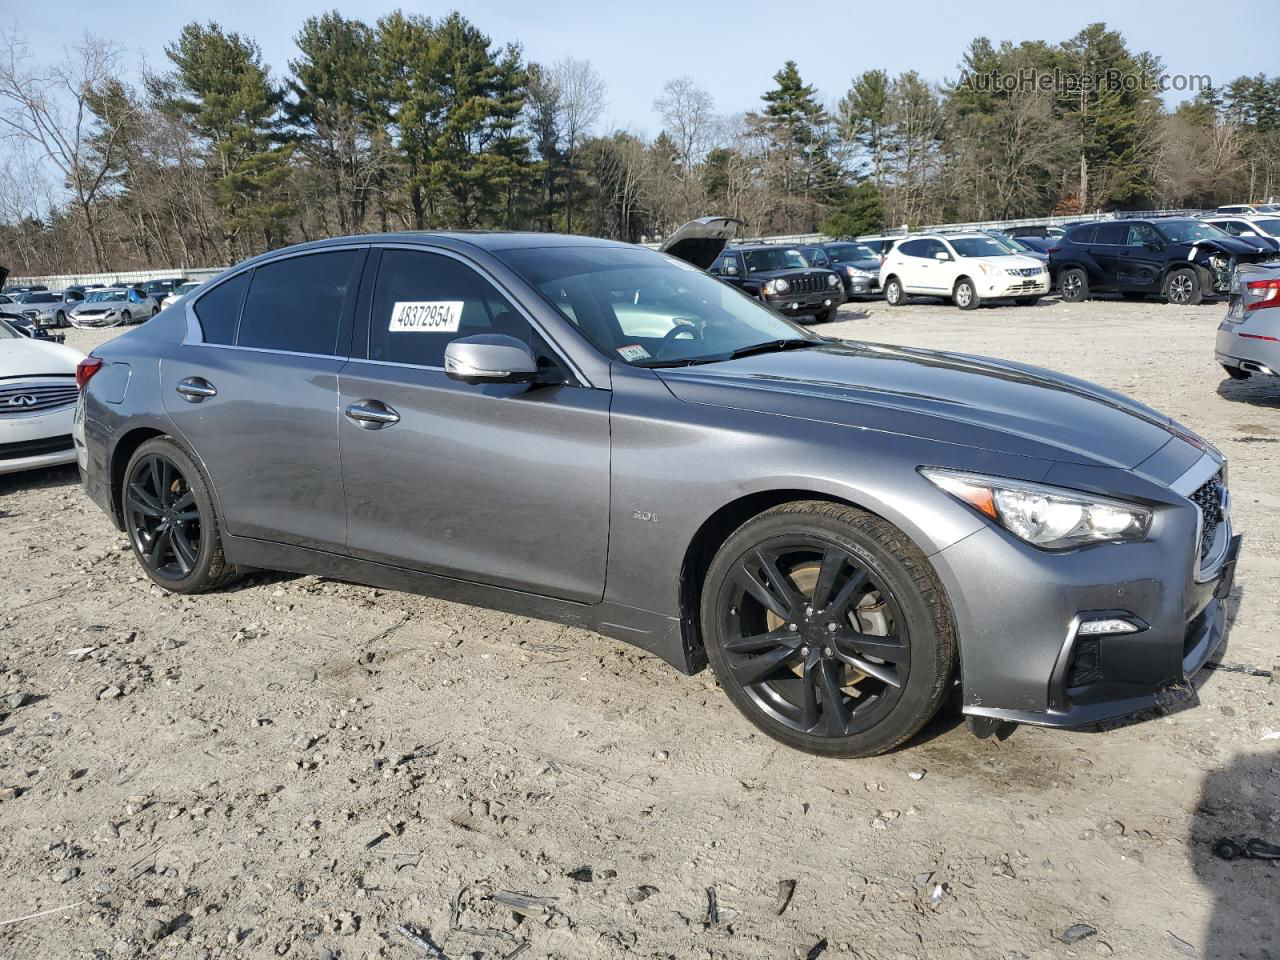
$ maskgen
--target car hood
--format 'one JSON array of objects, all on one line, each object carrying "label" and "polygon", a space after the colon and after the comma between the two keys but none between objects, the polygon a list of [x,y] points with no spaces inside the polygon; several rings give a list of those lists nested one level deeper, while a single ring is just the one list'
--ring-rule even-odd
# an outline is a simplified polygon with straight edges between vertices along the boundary
[{"label": "car hood", "polygon": [[1272,252],[1270,246],[1264,242],[1254,242],[1249,239],[1243,239],[1232,237],[1224,237],[1207,240],[1200,240],[1183,244],[1183,246],[1208,250],[1216,250],[1230,256],[1255,256]]},{"label": "car hood", "polygon": [[1044,262],[1029,255],[1021,254],[1013,254],[1006,256],[981,257],[969,258],[961,258],[961,264],[982,264],[997,269],[1022,269],[1042,267]]},{"label": "car hood", "polygon": [[842,271],[845,267],[851,267],[855,269],[875,274],[879,272],[881,261],[879,258],[872,258],[853,261],[844,261],[836,264],[834,268],[838,271]]},{"label": "car hood", "polygon": [[0,340],[0,378],[57,374],[74,374],[77,363],[84,358],[84,354],[73,348],[60,344],[25,338]]},{"label": "car hood", "polygon": [[127,304],[127,300],[99,300],[90,302],[86,301],[77,304],[72,308],[72,312],[85,311],[97,311],[109,309],[117,309]]},{"label": "car hood", "polygon": [[1175,435],[1199,443],[1166,416],[1112,391],[1068,376],[1017,363],[967,355],[867,343],[828,341],[817,347],[764,354],[710,364],[656,370],[674,394],[683,400],[903,434],[1047,460],[1130,468],[1149,458]]},{"label": "car hood", "polygon": [[673,232],[659,247],[660,252],[672,255],[704,270],[709,268],[720,255],[727,243],[735,237],[742,222],[734,218],[713,216],[700,218],[686,223]]}]

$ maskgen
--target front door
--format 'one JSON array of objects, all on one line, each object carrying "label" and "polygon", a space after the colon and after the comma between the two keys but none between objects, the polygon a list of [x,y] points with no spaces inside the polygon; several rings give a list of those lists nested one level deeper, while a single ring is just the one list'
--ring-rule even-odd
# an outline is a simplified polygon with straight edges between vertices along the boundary
[{"label": "front door", "polygon": [[[469,263],[446,253],[389,247],[371,261],[367,276],[376,274],[368,316],[367,342],[354,345],[353,358],[340,375],[339,419],[343,477],[348,503],[348,550],[355,557],[581,602],[598,602],[603,596],[608,537],[610,392],[576,384],[568,373],[556,384],[468,384],[449,378],[443,368],[444,349],[451,340],[479,334],[504,334],[527,342],[559,378],[561,368],[554,353],[512,301]],[[372,409],[382,416],[382,423],[358,419]],[[405,324],[406,310],[431,322]]]},{"label": "front door", "polygon": [[202,343],[185,343],[161,364],[162,398],[173,424],[196,452],[210,477],[228,533],[334,551],[344,550],[346,516],[338,449],[337,374],[345,362],[350,312],[366,249],[354,247],[282,258],[238,274],[203,293],[192,305],[203,332]]},{"label": "front door", "polygon": [[1121,290],[1133,292],[1159,292],[1163,269],[1167,259],[1164,252],[1165,242],[1152,225],[1144,223],[1134,223],[1129,226],[1126,246],[1122,248],[1118,261],[1118,285]]}]

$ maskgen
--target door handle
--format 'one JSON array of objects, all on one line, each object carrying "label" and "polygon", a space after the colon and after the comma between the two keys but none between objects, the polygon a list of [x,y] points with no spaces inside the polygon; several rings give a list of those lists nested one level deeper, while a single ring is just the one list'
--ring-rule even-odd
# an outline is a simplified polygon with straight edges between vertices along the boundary
[{"label": "door handle", "polygon": [[176,390],[187,402],[198,403],[206,399],[218,395],[215,387],[202,377],[191,377],[182,380],[176,386]]},{"label": "door handle", "polygon": [[400,415],[392,408],[380,401],[374,400],[361,400],[352,403],[345,410],[345,415],[363,429],[381,429],[399,423]]}]

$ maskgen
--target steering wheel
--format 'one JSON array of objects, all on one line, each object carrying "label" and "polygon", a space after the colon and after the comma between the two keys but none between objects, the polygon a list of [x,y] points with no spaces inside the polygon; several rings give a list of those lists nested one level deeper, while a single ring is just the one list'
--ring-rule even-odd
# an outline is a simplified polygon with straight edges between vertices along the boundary
[{"label": "steering wheel", "polygon": [[657,357],[662,357],[673,343],[683,336],[699,342],[703,340],[703,329],[700,322],[675,317],[675,325],[665,333],[658,347]]}]

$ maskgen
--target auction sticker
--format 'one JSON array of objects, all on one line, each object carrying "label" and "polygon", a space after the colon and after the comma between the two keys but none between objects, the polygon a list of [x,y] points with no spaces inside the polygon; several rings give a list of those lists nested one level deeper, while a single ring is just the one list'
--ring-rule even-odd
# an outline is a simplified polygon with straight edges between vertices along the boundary
[{"label": "auction sticker", "polygon": [[460,301],[396,301],[393,307],[388,328],[390,332],[458,332],[464,303]]},{"label": "auction sticker", "polygon": [[629,362],[634,362],[646,359],[652,355],[641,345],[637,344],[619,346],[616,351],[621,355],[623,359]]}]

